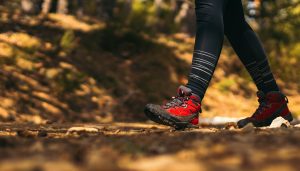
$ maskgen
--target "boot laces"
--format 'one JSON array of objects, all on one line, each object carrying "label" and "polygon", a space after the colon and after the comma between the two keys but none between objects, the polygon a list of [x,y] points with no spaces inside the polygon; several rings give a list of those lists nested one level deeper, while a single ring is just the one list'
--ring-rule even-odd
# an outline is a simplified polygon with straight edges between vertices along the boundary
[{"label": "boot laces", "polygon": [[[268,99],[262,98],[264,99],[258,99],[259,105],[258,107],[252,116],[252,117],[261,116],[259,115],[265,112],[265,110],[266,110],[271,107],[271,104],[268,103]],[[288,98],[285,96],[284,95],[285,102],[288,103]]]},{"label": "boot laces", "polygon": [[187,107],[187,106],[186,102],[191,98],[187,96],[174,96],[176,97],[172,97],[172,100],[164,105],[165,108],[169,108],[178,106],[178,107],[182,106],[183,107]]},{"label": "boot laces", "polygon": [[[254,112],[253,116],[256,116],[262,113],[266,110],[272,106],[266,102],[269,100],[263,99],[264,100],[259,99],[258,102],[259,102],[259,106],[255,112]],[[287,104],[288,102],[288,100],[286,96],[284,97],[286,102]]]},{"label": "boot laces", "polygon": [[262,113],[271,106],[269,105],[265,102],[260,102],[258,107],[254,113],[253,116],[254,117]]}]

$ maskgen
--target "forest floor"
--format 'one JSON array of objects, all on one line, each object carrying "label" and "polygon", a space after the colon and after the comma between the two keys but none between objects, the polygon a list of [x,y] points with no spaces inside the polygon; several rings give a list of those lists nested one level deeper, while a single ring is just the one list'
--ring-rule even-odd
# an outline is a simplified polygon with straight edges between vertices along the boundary
[{"label": "forest floor", "polygon": [[122,123],[100,124],[68,124],[60,125],[54,124],[38,125],[26,124],[2,123],[0,126],[0,170],[10,171],[11,170],[50,170],[103,170],[107,171],[114,170],[124,170],[155,171],[171,170],[176,171],[187,170],[191,171],[196,170],[281,170],[299,170],[300,152],[299,139],[300,141],[300,129],[296,127],[290,128],[278,128],[272,129],[247,127],[243,129],[237,129],[232,126],[219,126],[203,125],[198,128],[189,129],[184,131],[176,131],[164,126],[148,123]]}]

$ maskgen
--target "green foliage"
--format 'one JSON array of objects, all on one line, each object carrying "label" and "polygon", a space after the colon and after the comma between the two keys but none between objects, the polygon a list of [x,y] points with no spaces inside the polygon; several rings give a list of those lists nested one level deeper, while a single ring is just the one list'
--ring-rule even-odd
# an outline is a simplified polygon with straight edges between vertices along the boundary
[{"label": "green foliage", "polygon": [[277,75],[278,75],[285,80],[289,80],[291,82],[295,82],[300,83],[298,78],[300,74],[300,70],[296,69],[300,64],[300,39],[299,41],[300,33],[300,1],[280,0],[282,1],[268,1],[264,3],[265,8],[263,9],[262,16],[258,22],[263,24],[260,28],[259,32],[264,41],[263,41],[269,55],[273,68]]},{"label": "green foliage", "polygon": [[127,1],[122,0],[118,0],[114,11],[116,11],[113,16],[114,22],[109,22],[109,24],[120,29],[129,29],[136,32],[141,32],[149,34],[154,34],[159,32],[172,33],[176,30],[176,26],[174,22],[175,13],[173,7],[172,9],[171,1],[162,1],[159,6],[154,3],[154,1],[144,0],[133,0],[129,5]]},{"label": "green foliage", "polygon": [[75,45],[75,34],[73,30],[67,30],[63,35],[60,41],[60,46],[64,52],[68,53],[72,51],[74,49]]},{"label": "green foliage", "polygon": [[[91,33],[81,39],[81,43],[87,48],[91,50],[100,49],[104,49],[102,50],[108,51],[120,57],[127,58],[132,55],[144,52],[144,54],[147,50],[153,46],[153,43],[150,41],[145,41],[145,38],[140,34],[131,30],[117,30],[119,29],[114,27],[111,27]],[[138,48],[134,48],[137,46],[138,44]]]},{"label": "green foliage", "polygon": [[80,84],[82,83],[85,76],[83,73],[71,71],[72,70],[64,70],[61,74],[60,73],[56,79],[55,79],[57,84],[57,88],[60,92],[62,94],[69,92],[73,92],[75,89],[79,88]]}]

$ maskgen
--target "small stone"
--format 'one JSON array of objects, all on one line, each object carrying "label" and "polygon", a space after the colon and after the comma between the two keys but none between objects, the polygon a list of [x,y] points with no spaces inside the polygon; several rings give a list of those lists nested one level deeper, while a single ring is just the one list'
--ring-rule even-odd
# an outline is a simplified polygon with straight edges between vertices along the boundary
[{"label": "small stone", "polygon": [[249,123],[242,128],[242,132],[245,132],[246,133],[254,131],[255,128],[253,124],[251,123]]},{"label": "small stone", "polygon": [[72,127],[70,128],[69,128],[66,134],[69,134],[75,132],[81,132],[94,133],[98,132],[98,129],[97,128],[89,127]]},{"label": "small stone", "polygon": [[288,121],[281,117],[276,117],[278,118],[274,119],[269,127],[270,128],[278,128],[282,127],[287,128],[291,126],[289,122],[290,121]]},{"label": "small stone", "polygon": [[295,127],[300,128],[300,124],[298,124],[293,127]]},{"label": "small stone", "polygon": [[238,128],[237,124],[234,122],[230,122],[226,124],[224,128],[224,129],[229,130],[233,130]]},{"label": "small stone", "polygon": [[19,130],[18,132],[17,130],[17,135],[21,137],[31,138],[36,137],[37,133],[36,135],[36,132],[31,131],[27,130]]},{"label": "small stone", "polygon": [[39,131],[38,130],[38,135],[36,136],[41,137],[46,137],[48,135],[47,131],[43,130]]},{"label": "small stone", "polygon": [[114,134],[117,134],[121,132],[121,131],[122,130],[118,129],[114,131]]}]

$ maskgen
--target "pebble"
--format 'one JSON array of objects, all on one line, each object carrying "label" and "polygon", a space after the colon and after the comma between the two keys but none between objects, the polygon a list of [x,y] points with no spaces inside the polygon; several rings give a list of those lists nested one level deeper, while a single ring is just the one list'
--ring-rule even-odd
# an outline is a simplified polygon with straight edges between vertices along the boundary
[{"label": "pebble", "polygon": [[293,127],[295,127],[300,128],[300,124],[298,124]]},{"label": "pebble", "polygon": [[97,128],[89,127],[72,127],[70,128],[69,128],[66,134],[69,134],[75,132],[84,132],[93,133],[98,132],[98,129]]},{"label": "pebble", "polygon": [[281,117],[276,117],[278,118],[274,119],[269,127],[270,128],[277,128],[284,127],[286,128],[291,127],[291,124],[289,123],[290,122]]},{"label": "pebble", "polygon": [[48,134],[47,131],[43,130],[42,130],[38,131],[38,132],[37,136],[40,137],[47,137]]},{"label": "pebble", "polygon": [[242,128],[242,132],[245,132],[246,133],[254,131],[255,129],[254,125],[252,123],[248,123],[247,125]]}]

